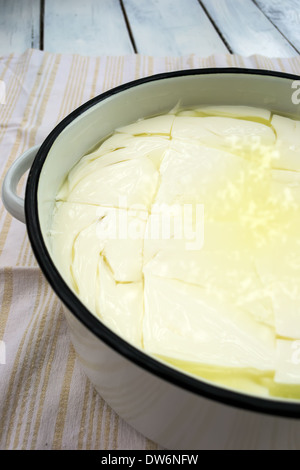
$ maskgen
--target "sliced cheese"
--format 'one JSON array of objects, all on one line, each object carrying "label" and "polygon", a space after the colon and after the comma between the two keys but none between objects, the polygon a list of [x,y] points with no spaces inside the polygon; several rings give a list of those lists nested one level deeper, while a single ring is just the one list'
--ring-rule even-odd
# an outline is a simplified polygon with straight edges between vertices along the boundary
[{"label": "sliced cheese", "polygon": [[153,163],[146,157],[143,157],[132,160],[124,161],[100,168],[96,170],[92,169],[77,183],[70,192],[67,198],[68,202],[74,202],[121,208],[129,208],[135,205],[138,205],[146,210],[150,207],[157,188],[159,175]]},{"label": "sliced cheese", "polygon": [[57,197],[50,237],[53,259],[60,273],[86,307],[109,328],[131,344],[160,359],[195,376],[199,376],[231,388],[262,396],[300,397],[300,136],[300,121],[272,114],[267,110],[245,107],[207,106],[185,110],[177,106],[169,114],[145,119],[119,129],[71,169]]},{"label": "sliced cheese", "polygon": [[153,134],[164,135],[170,135],[175,116],[170,114],[166,114],[168,115],[163,115],[145,119],[140,120],[135,123],[127,125],[128,126],[118,128],[117,131],[121,133],[132,134],[130,135],[138,136],[144,134],[149,135]]},{"label": "sliced cheese", "polygon": [[206,364],[240,368],[253,367],[259,370],[274,370],[274,357],[275,345],[273,333],[268,327],[258,327],[255,321],[241,311],[224,302],[220,302],[213,296],[206,294],[203,289],[179,281],[166,279],[152,275],[145,270],[145,281],[144,299],[145,309],[143,327],[143,343],[146,351],[168,357]]},{"label": "sliced cheese", "polygon": [[262,252],[259,253],[256,261],[258,274],[261,278],[273,306],[275,323],[275,327],[277,335],[289,338],[300,338],[300,247],[297,243],[298,240],[288,239],[280,244],[276,244],[267,248]]},{"label": "sliced cheese", "polygon": [[[274,376],[275,383],[279,384],[300,385],[300,340],[292,341],[288,340],[278,339],[276,342],[276,353],[275,374],[275,378]],[[300,387],[299,389],[299,396],[300,394]]]},{"label": "sliced cheese", "polygon": [[96,311],[99,318],[110,328],[117,334],[127,341],[138,347],[142,347],[142,331],[143,309],[143,282],[117,283],[112,274],[103,257],[100,257],[97,272],[98,281],[96,293],[94,293],[96,301]]},{"label": "sliced cheese", "polygon": [[175,250],[168,247],[161,248],[157,253],[144,267],[144,271],[159,277],[175,280],[192,285],[199,286],[207,294],[222,302],[229,303],[235,308],[243,309],[243,313],[251,316],[258,322],[273,327],[274,321],[273,309],[263,285],[255,270],[254,260],[247,251],[239,250],[237,245],[234,251],[227,252],[219,249],[215,251],[209,251],[202,249],[198,251],[179,248]]},{"label": "sliced cheese", "polygon": [[84,178],[92,175],[94,171],[98,171],[102,168],[143,157],[147,157],[153,163],[156,168],[158,168],[164,155],[165,150],[169,147],[170,141],[163,137],[154,137],[150,139],[146,137],[134,137],[122,134],[117,134],[109,139],[114,141],[115,143],[104,145],[106,142],[101,145],[99,149],[92,153],[85,156],[69,173],[64,186],[58,196],[58,198],[65,199],[78,183]]},{"label": "sliced cheese", "polygon": [[236,207],[240,204],[244,194],[244,181],[243,177],[247,172],[249,164],[235,155],[221,150],[199,145],[196,143],[173,140],[170,149],[166,151],[165,155],[160,168],[160,183],[155,200],[155,204],[166,204],[170,205],[177,204],[205,204],[205,210],[209,216],[214,217],[216,215],[222,217],[226,213],[229,218],[228,209],[232,212],[231,208],[232,204]]},{"label": "sliced cheese", "polygon": [[172,138],[194,140],[202,144],[222,148],[226,148],[247,149],[257,145],[269,146],[274,144],[276,139],[276,135],[270,126],[259,122],[236,119],[228,117],[213,116],[209,117],[176,116],[172,128]]},{"label": "sliced cheese", "polygon": [[269,121],[271,117],[271,113],[269,110],[260,108],[245,106],[206,106],[199,107],[189,110],[181,111],[176,114],[179,116],[203,116],[207,115],[214,116],[230,117],[237,118],[252,119],[258,122],[261,120]]},{"label": "sliced cheese", "polygon": [[277,139],[275,148],[277,152],[277,159],[274,160],[274,168],[284,169],[288,170],[299,171],[300,135],[300,122],[289,118],[277,115],[272,116],[271,123],[276,133]]},{"label": "sliced cheese", "polygon": [[75,240],[81,231],[85,229],[98,220],[106,213],[100,210],[102,209],[92,205],[88,205],[71,203],[64,203],[60,202],[56,204],[50,236],[50,241],[52,248],[52,256],[60,272],[67,283],[74,288],[74,282],[71,271],[73,256],[74,254],[73,249]]}]

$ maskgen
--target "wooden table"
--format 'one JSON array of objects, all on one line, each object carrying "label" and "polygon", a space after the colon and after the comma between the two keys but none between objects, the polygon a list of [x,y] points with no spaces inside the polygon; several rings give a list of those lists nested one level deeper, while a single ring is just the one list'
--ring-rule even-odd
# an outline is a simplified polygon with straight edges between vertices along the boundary
[{"label": "wooden table", "polygon": [[161,56],[180,55],[194,53],[204,57],[216,53],[230,52],[248,56],[254,54],[260,54],[270,57],[292,57],[300,52],[300,0],[83,0],[0,0],[0,55],[5,55],[12,52],[21,53],[27,48],[35,48],[52,52],[73,53],[96,56],[103,55],[121,55],[135,53]]}]

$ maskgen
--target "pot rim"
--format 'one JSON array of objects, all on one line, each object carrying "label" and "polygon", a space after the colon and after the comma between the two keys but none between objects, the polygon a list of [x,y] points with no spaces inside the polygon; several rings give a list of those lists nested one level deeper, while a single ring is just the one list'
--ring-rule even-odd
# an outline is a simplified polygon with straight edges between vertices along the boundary
[{"label": "pot rim", "polygon": [[31,167],[27,182],[25,196],[25,212],[26,224],[29,238],[34,254],[41,269],[47,280],[56,294],[64,304],[86,328],[107,345],[133,363],[164,380],[190,392],[221,403],[245,410],[254,411],[265,414],[293,418],[300,418],[300,402],[282,400],[275,397],[266,398],[249,395],[244,392],[235,391],[191,376],[172,368],[133,346],[119,336],[107,327],[85,307],[68,286],[56,268],[46,247],[41,230],[38,213],[38,189],[40,173],[53,143],[63,130],[75,119],[92,107],[112,96],[134,87],[159,80],[165,80],[170,78],[196,75],[219,74],[270,76],[291,80],[300,80],[299,76],[286,73],[266,70],[230,67],[231,68],[214,68],[192,69],[161,73],[125,83],[101,94],[84,103],[69,114],[51,131],[42,144]]}]

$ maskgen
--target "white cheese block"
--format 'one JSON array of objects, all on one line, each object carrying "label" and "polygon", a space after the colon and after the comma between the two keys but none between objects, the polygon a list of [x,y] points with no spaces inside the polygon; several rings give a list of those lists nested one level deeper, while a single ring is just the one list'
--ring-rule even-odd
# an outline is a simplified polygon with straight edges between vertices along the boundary
[{"label": "white cheese block", "polygon": [[[273,199],[275,204],[280,205],[290,216],[290,211],[300,210],[300,173],[294,171],[274,169],[273,168],[271,176],[272,178],[270,188],[270,195]],[[299,160],[300,158],[300,148],[299,150]]]},{"label": "white cheese block", "polygon": [[155,200],[156,204],[199,204],[204,203],[205,207],[204,209],[209,215],[218,214],[220,215],[226,213],[226,208],[239,205],[243,196],[243,175],[248,172],[249,163],[235,155],[221,150],[199,145],[196,143],[181,141],[177,139],[172,141],[171,148],[165,152],[165,155],[160,168],[161,179]]},{"label": "white cheese block", "polygon": [[89,280],[95,279],[99,255],[104,256],[111,267],[116,282],[135,282],[141,280],[142,272],[144,234],[148,213],[139,211],[129,211],[68,202],[57,204],[51,235],[53,248],[53,256],[64,277],[74,290],[85,298],[93,298],[95,294],[95,283],[89,282]]},{"label": "white cheese block", "polygon": [[130,134],[136,136],[144,134],[148,135],[152,134],[165,135],[170,135],[175,116],[170,114],[158,116],[152,118],[142,119],[132,124],[126,125],[128,126],[118,128],[117,131],[123,133]]},{"label": "white cheese block", "polygon": [[290,239],[280,244],[276,244],[267,248],[262,252],[260,252],[256,262],[258,273],[262,280],[273,306],[275,322],[275,327],[277,335],[289,338],[300,338],[300,247],[297,243],[297,240]]},{"label": "white cheese block", "polygon": [[74,288],[74,281],[72,277],[71,267],[72,265],[74,241],[81,231],[85,229],[98,220],[104,214],[101,214],[101,209],[93,205],[89,205],[60,202],[56,204],[50,236],[50,242],[52,249],[52,257],[60,272],[67,283]]},{"label": "white cheese block", "polygon": [[196,116],[205,115],[218,116],[240,118],[245,118],[252,119],[259,122],[261,120],[269,121],[271,117],[271,113],[269,110],[260,108],[244,106],[234,106],[225,105],[221,106],[208,106],[198,107],[194,109],[183,111],[177,113],[178,116]]},{"label": "white cheese block", "polygon": [[91,311],[96,312],[96,301],[98,269],[98,262],[104,248],[104,240],[97,236],[97,226],[98,222],[95,222],[81,231],[76,237],[73,244],[73,252],[72,263],[70,267],[77,293],[82,301]]},{"label": "white cheese block", "polygon": [[68,195],[81,180],[104,167],[131,160],[146,157],[158,168],[164,155],[165,150],[169,147],[170,142],[167,138],[154,136],[150,139],[147,137],[134,137],[124,134],[116,134],[108,140],[115,142],[110,144],[103,143],[99,149],[92,153],[87,155],[81,159],[69,173],[65,184],[66,188],[57,195],[63,199],[69,196]]},{"label": "white cheese block", "polygon": [[205,145],[222,148],[250,148],[258,144],[268,146],[275,144],[276,136],[272,128],[268,125],[263,124],[259,122],[230,118],[225,118],[217,116],[205,117],[176,116],[174,122],[172,129],[172,138],[195,140]]},{"label": "white cheese block", "polygon": [[158,172],[151,160],[146,157],[125,161],[106,166],[87,173],[73,188],[68,195],[67,201],[74,202],[121,208],[129,208],[135,205],[142,206],[146,211],[150,206],[157,189],[158,179]]},{"label": "white cheese block", "polygon": [[[50,237],[53,259],[60,273],[79,298],[106,326],[132,344],[193,374],[213,378],[219,382],[254,393],[298,397],[300,356],[300,122],[274,115],[267,110],[244,107],[206,106],[187,111],[174,109],[172,114],[145,119],[121,128],[80,161],[69,173],[57,197]],[[225,379],[233,370],[232,381]]]},{"label": "white cheese block", "polygon": [[274,379],[275,383],[279,384],[300,385],[300,340],[291,341],[289,340],[278,339],[276,342],[276,354],[275,375]]},{"label": "white cheese block", "polygon": [[143,299],[143,282],[121,283],[116,282],[109,268],[103,258],[104,257],[100,257],[97,271],[98,275],[97,289],[95,294],[96,302],[96,311],[99,318],[113,331],[121,336],[124,340],[128,341],[137,347],[142,347],[142,341]]},{"label": "white cheese block", "polygon": [[247,251],[239,250],[237,245],[233,251],[228,252],[220,250],[216,251],[208,251],[204,249],[198,251],[186,250],[181,248],[175,250],[166,247],[157,253],[144,267],[144,271],[159,277],[176,280],[200,287],[207,294],[223,302],[229,303],[235,308],[243,309],[243,314],[252,316],[255,321],[273,328],[274,318],[272,307],[268,299],[262,283],[255,270],[254,261]]},{"label": "white cheese block", "polygon": [[147,220],[144,239],[144,265],[161,250],[173,250],[173,252],[179,252],[183,250],[190,250],[194,252],[202,249],[204,241],[204,229],[205,225],[204,216],[204,206],[200,204],[196,207],[188,206],[184,207],[177,205],[156,204],[152,206],[151,213]]},{"label": "white cheese block", "polygon": [[298,171],[300,170],[299,159],[300,161],[300,121],[293,120],[279,115],[274,115],[272,118],[271,123],[277,135],[277,139],[275,148],[278,155],[274,162],[274,168],[284,169]]},{"label": "white cheese block", "polygon": [[144,301],[145,309],[143,327],[143,339],[145,350],[158,355],[206,364],[240,368],[253,367],[259,370],[274,370],[274,363],[275,343],[269,328],[258,327],[255,321],[241,311],[224,302],[220,302],[212,296],[208,295],[199,287],[190,285],[183,282],[161,278],[145,272],[145,281]]},{"label": "white cheese block", "polygon": [[286,117],[275,114],[272,116],[271,123],[276,133],[277,139],[293,145],[298,146],[300,145],[300,138],[297,131],[299,127],[300,122],[294,120]]}]

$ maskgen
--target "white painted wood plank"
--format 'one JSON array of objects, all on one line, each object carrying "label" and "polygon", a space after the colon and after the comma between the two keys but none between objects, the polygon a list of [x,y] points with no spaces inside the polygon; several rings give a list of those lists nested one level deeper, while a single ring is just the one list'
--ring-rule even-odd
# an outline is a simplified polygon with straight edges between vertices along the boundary
[{"label": "white painted wood plank", "polygon": [[106,55],[120,55],[134,52],[130,39],[120,4],[119,0],[45,0],[44,35],[44,49],[51,52],[74,53],[93,56]]},{"label": "white painted wood plank", "polygon": [[0,55],[5,55],[12,52],[21,53],[28,48],[39,48],[40,38],[40,0],[0,0]]},{"label": "white painted wood plank", "polygon": [[166,55],[181,55],[195,53],[203,56],[207,56],[214,53],[220,53],[229,52],[197,0],[123,0],[124,5],[138,53],[161,56]]},{"label": "white painted wood plank", "polygon": [[200,0],[206,9],[231,49],[232,52],[247,56],[254,54],[259,54],[271,57],[289,57],[297,55],[297,52],[272,24],[255,4],[252,0]]},{"label": "white painted wood plank", "polygon": [[270,20],[291,43],[300,52],[300,0],[255,0],[255,2]]}]

